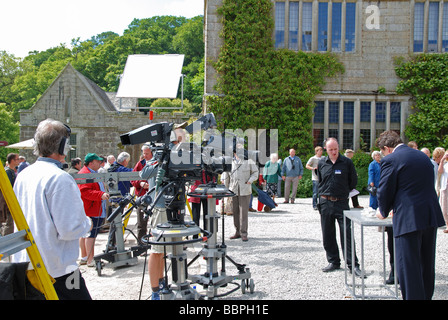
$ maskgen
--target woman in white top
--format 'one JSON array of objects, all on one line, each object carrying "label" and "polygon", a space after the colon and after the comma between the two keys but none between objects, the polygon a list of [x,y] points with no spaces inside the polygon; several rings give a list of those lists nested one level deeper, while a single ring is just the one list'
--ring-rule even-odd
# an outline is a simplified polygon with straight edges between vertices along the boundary
[{"label": "woman in white top", "polygon": [[446,230],[445,228],[444,233],[448,233],[448,191],[447,187],[448,173],[448,161],[446,160],[448,157],[448,152],[445,152],[445,153],[440,162],[438,169],[438,171],[440,175],[440,192],[439,203],[441,207],[445,222],[446,222]]}]

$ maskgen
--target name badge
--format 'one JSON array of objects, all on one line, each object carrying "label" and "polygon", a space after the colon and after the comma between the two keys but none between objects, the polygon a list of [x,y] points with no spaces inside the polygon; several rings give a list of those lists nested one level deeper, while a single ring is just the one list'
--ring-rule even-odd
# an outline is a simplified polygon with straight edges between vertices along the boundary
[{"label": "name badge", "polygon": [[335,170],[335,174],[341,174],[341,170]]}]

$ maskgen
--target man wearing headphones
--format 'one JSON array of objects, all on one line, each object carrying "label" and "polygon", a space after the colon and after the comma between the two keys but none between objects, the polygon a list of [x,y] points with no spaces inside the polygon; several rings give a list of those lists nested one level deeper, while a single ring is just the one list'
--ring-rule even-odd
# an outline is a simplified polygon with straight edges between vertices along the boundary
[{"label": "man wearing headphones", "polygon": [[[89,292],[78,268],[77,261],[79,253],[79,239],[91,231],[92,222],[85,214],[80,192],[76,183],[72,176],[62,169],[65,158],[70,149],[69,138],[71,132],[69,127],[58,121],[47,119],[38,124],[34,138],[34,154],[39,157],[36,162],[27,168],[27,174],[18,175],[14,186],[14,190],[49,275],[55,279],[54,288],[60,300],[67,299],[91,299]],[[13,256],[13,262],[20,262],[29,261],[26,251],[22,250]]]}]

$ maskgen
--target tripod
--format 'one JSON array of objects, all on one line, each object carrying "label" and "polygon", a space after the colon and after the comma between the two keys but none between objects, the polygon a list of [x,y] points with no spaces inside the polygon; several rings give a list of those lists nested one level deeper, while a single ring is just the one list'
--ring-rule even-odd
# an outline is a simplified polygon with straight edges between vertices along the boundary
[{"label": "tripod", "polygon": [[[250,270],[246,265],[237,263],[227,255],[227,247],[224,242],[224,221],[222,221],[222,242],[220,245],[217,240],[218,226],[218,220],[220,217],[216,210],[216,198],[233,197],[234,193],[230,191],[223,185],[212,184],[199,185],[189,196],[203,198],[207,199],[207,208],[208,215],[206,216],[207,228],[211,235],[204,244],[202,249],[192,260],[189,265],[191,265],[198,257],[203,256],[207,263],[207,271],[201,275],[190,276],[191,282],[200,284],[207,290],[206,299],[213,299],[227,295],[235,291],[241,287],[243,295],[246,291],[246,287],[250,289],[250,293],[254,293],[254,283],[251,277]],[[236,288],[224,294],[218,295],[218,289],[226,286],[236,280],[241,280],[241,286],[237,284]],[[238,275],[228,275],[226,271],[226,258],[238,269]],[[219,264],[221,260],[221,270],[218,272]]]}]

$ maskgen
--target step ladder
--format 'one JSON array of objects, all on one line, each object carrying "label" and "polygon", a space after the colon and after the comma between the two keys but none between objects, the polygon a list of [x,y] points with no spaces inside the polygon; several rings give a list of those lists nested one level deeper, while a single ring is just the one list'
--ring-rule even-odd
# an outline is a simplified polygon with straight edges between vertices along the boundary
[{"label": "step ladder", "polygon": [[42,290],[47,300],[59,300],[55,290],[50,276],[47,271],[30,230],[14,192],[1,160],[0,162],[0,190],[3,194],[16,226],[17,232],[3,237],[0,236],[0,261],[19,251],[26,249],[29,257],[34,269],[37,279],[41,285]]}]

